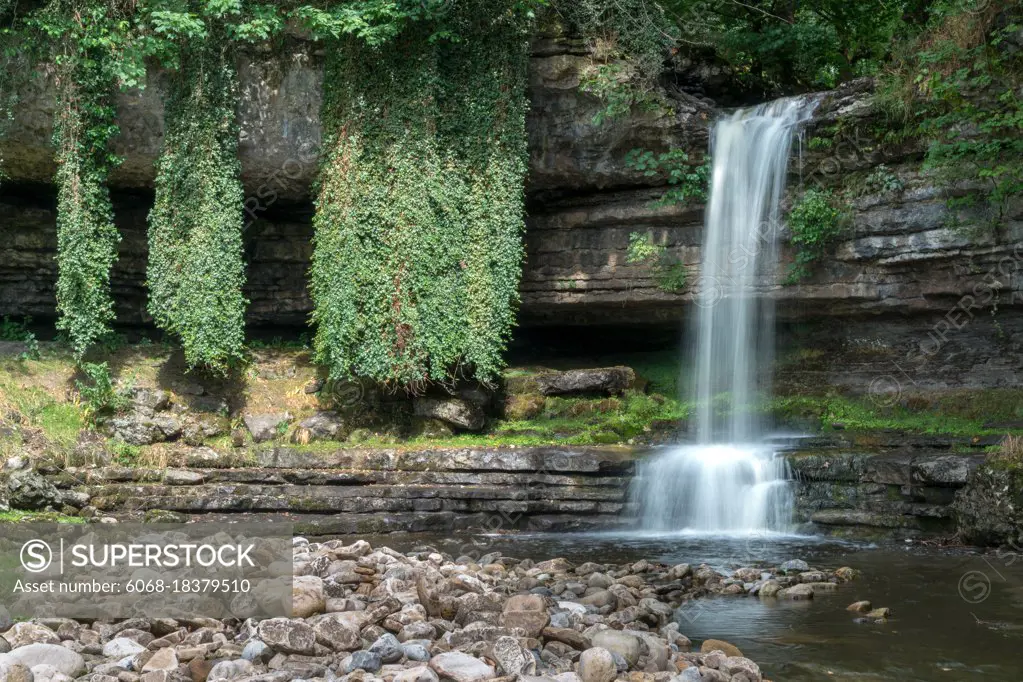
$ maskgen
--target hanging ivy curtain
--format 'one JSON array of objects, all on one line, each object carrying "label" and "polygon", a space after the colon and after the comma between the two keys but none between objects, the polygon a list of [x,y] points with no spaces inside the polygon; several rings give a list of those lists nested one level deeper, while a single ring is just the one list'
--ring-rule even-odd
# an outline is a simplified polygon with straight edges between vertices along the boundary
[{"label": "hanging ivy curtain", "polygon": [[414,26],[383,47],[372,47],[353,39],[334,44],[327,69],[323,113],[326,141],[314,227],[315,247],[311,274],[317,355],[335,377],[362,376],[410,387],[459,375],[472,375],[485,381],[495,378],[502,367],[502,354],[513,323],[522,256],[523,202],[526,149],[524,120],[526,55],[525,20],[506,8],[464,2],[452,24],[462,41],[437,40],[425,25]]},{"label": "hanging ivy curtain", "polygon": [[166,133],[157,169],[155,204],[150,215],[148,281],[150,295],[149,309],[157,324],[180,338],[188,365],[223,372],[242,355],[244,340],[244,316],[246,303],[242,291],[245,279],[242,238],[244,198],[237,153],[238,131],[236,120],[237,82],[232,46],[221,30],[214,29],[204,38],[191,40],[181,51],[181,61],[166,103]]}]

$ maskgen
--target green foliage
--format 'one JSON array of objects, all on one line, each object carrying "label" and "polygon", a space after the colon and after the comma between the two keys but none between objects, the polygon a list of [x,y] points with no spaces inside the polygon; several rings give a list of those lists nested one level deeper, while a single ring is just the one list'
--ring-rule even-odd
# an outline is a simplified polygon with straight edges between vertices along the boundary
[{"label": "green foliage", "polygon": [[113,96],[119,84],[135,84],[141,67],[125,54],[134,53],[133,36],[124,28],[128,10],[124,3],[95,0],[53,0],[27,23],[36,34],[53,43],[57,90],[54,126],[54,145],[57,150],[58,215],[57,220],[58,239],[57,328],[66,333],[78,358],[108,332],[115,313],[109,290],[110,270],[116,258],[120,238],[114,222],[106,179],[117,160],[108,150],[108,142],[118,131],[114,121]]},{"label": "green foliage", "polygon": [[244,193],[240,180],[240,164],[237,157],[238,133],[235,112],[237,85],[233,48],[222,25],[204,29],[204,38],[183,38],[179,70],[175,73],[165,108],[166,128],[162,153],[157,165],[155,205],[150,213],[148,283],[150,291],[149,310],[157,324],[180,338],[188,367],[200,366],[222,374],[242,357],[244,338],[244,315],[246,303],[242,293],[245,277],[242,242]]},{"label": "green foliage", "polygon": [[791,242],[797,249],[796,258],[785,283],[794,284],[810,276],[812,266],[825,257],[843,231],[845,218],[841,210],[837,208],[835,199],[829,190],[808,189],[793,206],[788,217],[788,226],[791,233]]},{"label": "green foliage", "polygon": [[664,205],[683,204],[692,201],[705,201],[708,195],[711,167],[709,158],[699,165],[694,165],[685,151],[677,148],[657,155],[648,150],[632,149],[626,154],[625,161],[628,168],[641,172],[647,177],[665,177],[670,187],[659,201]]},{"label": "green foliage", "polygon": [[119,440],[110,440],[108,446],[109,450],[114,462],[121,466],[131,468],[137,466],[139,460],[142,453],[141,447],[131,445]]},{"label": "green foliage", "polygon": [[26,349],[18,355],[20,360],[38,360],[41,356],[38,340],[35,335],[29,328],[31,317],[26,317],[22,323],[14,320],[5,315],[0,324],[0,341],[10,341],[23,343]]},{"label": "green foliage", "polygon": [[455,375],[474,375],[485,382],[496,377],[514,318],[522,250],[523,186],[526,168],[525,126],[526,14],[516,11],[516,5],[468,4],[455,9],[445,25],[463,38],[458,41],[437,40],[433,25],[412,25],[384,49],[350,37],[331,44],[324,102],[325,150],[317,206],[312,277],[316,358],[328,366],[332,378],[366,377],[411,388]]},{"label": "green foliage", "polygon": [[900,178],[896,175],[884,164],[880,164],[865,178],[865,190],[869,192],[876,192],[884,194],[901,191],[904,187],[904,185]]},{"label": "green foliage", "polygon": [[683,47],[696,51],[711,52],[732,67],[734,75],[753,89],[768,91],[834,87],[839,81],[876,72],[884,61],[895,39],[916,21],[919,7],[928,3],[917,0],[808,0],[796,3],[788,0],[768,0],[761,2],[741,2],[737,0],[663,0],[669,16],[679,28]]},{"label": "green foliage", "polygon": [[674,46],[678,30],[667,17],[661,4],[650,0],[564,0],[554,3],[555,10],[573,27],[590,40],[594,62],[581,78],[580,89],[601,99],[606,106],[594,115],[593,124],[599,125],[627,114],[635,107],[645,112],[668,108],[656,88],[657,79]]},{"label": "green foliage", "polygon": [[651,235],[633,232],[630,236],[626,259],[628,264],[643,264],[649,266],[659,288],[667,292],[678,292],[683,291],[687,283],[688,271],[684,264],[661,245],[655,244]]},{"label": "green foliage", "polygon": [[604,101],[605,106],[594,114],[592,121],[594,125],[599,126],[609,121],[625,116],[635,108],[644,111],[655,111],[662,106],[661,100],[649,89],[645,89],[632,80],[631,72],[620,63],[596,65],[584,72],[580,79],[580,89]]},{"label": "green foliage", "polygon": [[80,363],[80,369],[89,382],[76,380],[76,385],[79,395],[85,406],[87,417],[93,420],[98,417],[117,412],[126,408],[129,400],[115,388],[107,363],[86,363]]},{"label": "green foliage", "polygon": [[873,105],[887,120],[887,141],[898,142],[910,137],[923,140],[928,147],[924,165],[947,190],[950,209],[969,207],[987,216],[985,222],[993,227],[1004,223],[1009,202],[1023,194],[1023,99],[1019,94],[1023,79],[1023,55],[1013,42],[1023,20],[1023,6],[1011,0],[944,0],[931,4],[925,28],[899,46],[892,63],[879,84]]}]

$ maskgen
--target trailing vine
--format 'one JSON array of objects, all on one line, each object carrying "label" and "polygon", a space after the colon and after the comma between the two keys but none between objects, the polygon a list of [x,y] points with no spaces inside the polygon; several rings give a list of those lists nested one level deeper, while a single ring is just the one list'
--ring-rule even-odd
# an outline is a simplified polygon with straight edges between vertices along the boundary
[{"label": "trailing vine", "polygon": [[411,25],[383,49],[349,36],[335,43],[327,69],[323,117],[326,140],[317,206],[312,277],[316,353],[334,378],[361,376],[412,388],[458,375],[472,375],[485,381],[495,378],[502,365],[502,352],[513,323],[522,253],[523,189],[526,166],[524,128],[527,13],[513,11],[515,7],[472,2],[456,7],[444,26],[466,40],[438,40],[436,26],[425,23]]},{"label": "trailing vine", "polygon": [[236,116],[237,78],[234,63],[234,50],[222,24],[211,19],[212,27],[198,37],[186,38],[179,55],[180,66],[173,78],[165,109],[166,129],[162,153],[157,165],[155,202],[149,218],[149,261],[147,275],[150,292],[149,310],[157,324],[180,338],[188,365],[223,372],[243,355],[245,298],[242,293],[245,277],[242,242],[244,193],[241,183]]},{"label": "trailing vine", "polygon": [[123,56],[132,50],[133,35],[123,28],[130,15],[132,3],[109,0],[53,0],[29,24],[55,44],[54,65],[57,95],[53,137],[57,163],[58,208],[57,227],[58,237],[57,328],[66,334],[75,353],[80,358],[98,340],[109,333],[115,307],[109,290],[110,270],[117,257],[119,234],[114,224],[112,208],[106,179],[118,160],[108,149],[108,142],[117,132],[113,99],[119,85],[129,83],[139,74],[134,61]]}]

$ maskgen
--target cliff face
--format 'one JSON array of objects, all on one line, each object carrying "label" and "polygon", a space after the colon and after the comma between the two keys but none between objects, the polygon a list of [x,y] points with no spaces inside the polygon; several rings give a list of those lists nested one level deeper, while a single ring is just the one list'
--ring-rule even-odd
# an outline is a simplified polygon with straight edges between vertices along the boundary
[{"label": "cliff face", "polygon": [[[578,324],[677,324],[692,302],[692,284],[679,293],[661,290],[648,267],[625,262],[630,233],[648,233],[690,269],[689,283],[697,281],[703,206],[667,207],[655,204],[664,186],[628,169],[623,158],[634,147],[660,151],[674,146],[699,152],[707,149],[708,127],[718,113],[707,101],[679,92],[665,93],[674,110],[669,114],[641,113],[598,126],[592,120],[602,104],[578,89],[580,73],[590,61],[584,45],[550,35],[534,41],[530,78],[529,138],[531,154],[528,193],[527,259],[522,281],[521,323],[526,326]],[[1023,305],[1023,205],[1012,206],[1006,228],[972,233],[951,227],[944,194],[920,170],[921,149],[883,149],[872,140],[868,82],[858,82],[824,95],[804,139],[827,136],[829,146],[793,150],[792,185],[860,182],[862,190],[849,206],[853,227],[810,281],[794,286],[780,286],[783,271],[763,280],[761,290],[778,300],[781,319],[856,318],[860,329],[874,328],[867,320],[878,314],[927,315],[916,328],[925,329],[973,296],[972,317]],[[319,147],[322,58],[314,45],[298,42],[280,54],[250,54],[242,60],[241,155],[249,221],[246,234],[251,322],[258,325],[297,324],[306,321],[311,305],[305,287],[310,251],[311,190]],[[49,186],[54,169],[50,139],[53,108],[52,90],[42,81],[24,94],[12,132],[3,145],[7,172],[16,183],[0,193],[0,314],[50,317],[53,313],[55,218],[51,198],[33,188]],[[124,237],[113,284],[124,323],[144,321],[145,222],[162,135],[162,75],[153,73],[147,90],[121,95],[115,151],[126,159],[110,179],[117,191],[117,219]],[[889,181],[880,186],[868,178],[882,163]]]}]

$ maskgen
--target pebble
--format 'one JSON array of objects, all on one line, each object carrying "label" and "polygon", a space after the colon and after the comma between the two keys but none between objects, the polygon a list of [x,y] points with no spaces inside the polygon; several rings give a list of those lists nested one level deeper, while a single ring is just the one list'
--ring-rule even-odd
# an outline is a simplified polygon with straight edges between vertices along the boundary
[{"label": "pebble", "polygon": [[[346,682],[482,682],[502,677],[528,682],[682,682],[716,680],[760,681],[759,667],[727,641],[708,639],[693,653],[683,610],[697,611],[705,595],[798,596],[836,587],[856,574],[848,567],[832,572],[795,559],[777,567],[746,566],[724,575],[707,564],[665,565],[649,561],[620,565],[588,562],[577,567],[562,558],[537,563],[490,554],[483,558],[463,557],[459,562],[433,551],[403,554],[361,541],[348,545],[338,540],[318,542],[294,538],[292,564],[276,561],[273,576],[294,570],[293,617],[221,621],[205,618],[178,621],[133,619],[120,623],[80,623],[57,619],[11,624],[0,641],[14,648],[10,654],[0,649],[0,667],[8,670],[6,682],[33,682],[9,672],[17,665],[47,666],[34,682],[69,682],[89,672],[91,682],[229,682],[244,679],[278,682],[286,679],[335,681],[342,674]],[[258,599],[245,605],[259,611]]]}]

